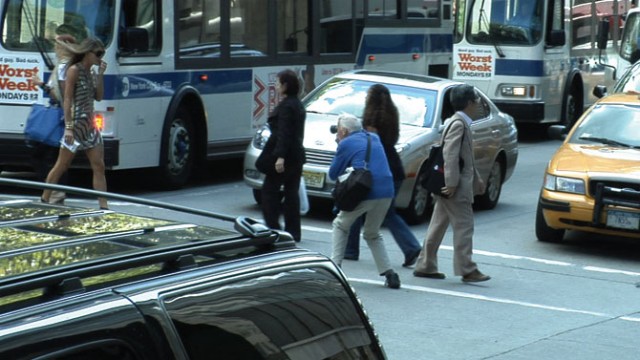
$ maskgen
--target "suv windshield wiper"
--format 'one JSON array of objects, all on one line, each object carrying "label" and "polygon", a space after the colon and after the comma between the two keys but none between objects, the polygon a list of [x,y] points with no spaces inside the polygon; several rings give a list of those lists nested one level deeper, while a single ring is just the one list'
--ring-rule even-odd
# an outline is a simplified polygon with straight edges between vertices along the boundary
[{"label": "suv windshield wiper", "polygon": [[585,136],[580,136],[579,139],[581,140],[585,140],[595,142],[599,142],[604,144],[629,148],[638,148],[637,146],[633,146],[629,144],[606,138],[599,137]]}]

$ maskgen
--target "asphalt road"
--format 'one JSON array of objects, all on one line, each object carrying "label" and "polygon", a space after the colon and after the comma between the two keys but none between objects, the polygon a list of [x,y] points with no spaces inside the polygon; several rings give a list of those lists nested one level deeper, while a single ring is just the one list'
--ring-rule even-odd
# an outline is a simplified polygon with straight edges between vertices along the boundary
[{"label": "asphalt road", "polygon": [[[342,267],[364,304],[390,359],[617,359],[640,359],[637,341],[640,336],[640,266],[640,243],[631,240],[607,238],[584,233],[572,233],[560,244],[541,243],[536,240],[534,229],[536,204],[545,165],[560,142],[535,138],[520,141],[520,155],[514,175],[504,186],[499,205],[493,210],[475,212],[474,258],[482,271],[493,277],[487,283],[465,284],[453,275],[451,233],[447,233],[439,254],[440,270],[447,274],[447,280],[435,280],[412,277],[412,269],[402,268],[403,256],[386,229],[387,249],[402,281],[401,290],[383,288],[383,278],[377,275],[371,255],[363,241],[360,261],[345,261]],[[145,189],[144,175],[109,174],[110,190],[213,211],[261,218],[260,210],[241,178],[241,161],[212,162],[202,176],[183,190],[160,192]],[[303,240],[300,245],[326,254],[330,253],[331,205],[329,201],[312,201],[312,210],[303,220]],[[419,240],[423,240],[428,226],[427,222],[411,227]],[[91,174],[73,173],[74,183],[88,186],[85,179]],[[128,205],[112,203],[112,207],[127,210]]]}]

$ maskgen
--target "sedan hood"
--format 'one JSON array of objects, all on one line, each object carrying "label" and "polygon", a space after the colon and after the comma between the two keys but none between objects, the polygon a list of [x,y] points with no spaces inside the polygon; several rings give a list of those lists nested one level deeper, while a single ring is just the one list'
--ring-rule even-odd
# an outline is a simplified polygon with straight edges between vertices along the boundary
[{"label": "sedan hood", "polygon": [[640,176],[640,150],[634,149],[629,149],[600,145],[592,145],[564,144],[558,151],[550,164],[552,169],[560,171],[600,173],[611,173],[633,175]]},{"label": "sedan hood", "polygon": [[[307,113],[305,128],[304,147],[308,149],[327,151],[335,151],[337,148],[337,144],[335,141],[335,134],[330,133],[330,127],[337,124],[338,115],[328,114]],[[431,133],[434,129],[405,125],[401,125],[401,127],[399,143],[409,143],[415,137]]]},{"label": "sedan hood", "polygon": [[337,144],[335,140],[336,136],[330,132],[330,127],[337,124],[338,115],[328,114],[307,113],[305,124],[304,148],[327,151],[336,151],[337,147]]}]

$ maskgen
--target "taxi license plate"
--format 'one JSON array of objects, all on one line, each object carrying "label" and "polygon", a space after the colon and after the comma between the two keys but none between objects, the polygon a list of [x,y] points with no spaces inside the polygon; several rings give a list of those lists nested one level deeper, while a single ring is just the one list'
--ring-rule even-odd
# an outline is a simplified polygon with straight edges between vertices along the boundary
[{"label": "taxi license plate", "polygon": [[621,211],[611,211],[611,210],[607,212],[607,226],[624,229],[636,230],[640,229],[640,214],[636,213],[627,212]]},{"label": "taxi license plate", "polygon": [[320,173],[307,171],[303,171],[303,177],[307,188],[318,188],[320,189],[324,187],[325,175],[324,173]]}]

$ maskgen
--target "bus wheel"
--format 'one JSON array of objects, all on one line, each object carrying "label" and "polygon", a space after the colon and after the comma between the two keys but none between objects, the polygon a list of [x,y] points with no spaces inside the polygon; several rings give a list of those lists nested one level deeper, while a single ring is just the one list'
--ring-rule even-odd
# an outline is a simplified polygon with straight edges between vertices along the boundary
[{"label": "bus wheel", "polygon": [[567,131],[569,131],[578,118],[580,114],[578,108],[578,89],[573,85],[565,100],[561,122],[565,126]]},{"label": "bus wheel", "polygon": [[169,125],[163,144],[160,170],[161,174],[161,180],[166,187],[174,188],[182,186],[188,181],[193,167],[194,157],[194,138],[192,125],[189,112],[181,108],[177,111],[175,116]]},{"label": "bus wheel", "polygon": [[399,211],[407,223],[411,225],[419,224],[428,218],[428,216],[432,210],[434,202],[430,193],[420,185],[422,175],[420,175],[416,181],[412,193],[411,200],[407,208]]},{"label": "bus wheel", "polygon": [[493,165],[490,172],[489,176],[487,180],[485,193],[476,197],[474,200],[474,207],[478,209],[482,209],[489,210],[495,208],[498,202],[501,193],[502,179],[502,166],[500,161],[496,160]]}]

